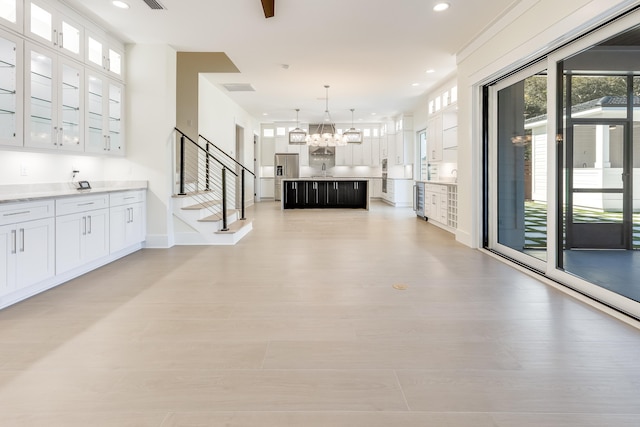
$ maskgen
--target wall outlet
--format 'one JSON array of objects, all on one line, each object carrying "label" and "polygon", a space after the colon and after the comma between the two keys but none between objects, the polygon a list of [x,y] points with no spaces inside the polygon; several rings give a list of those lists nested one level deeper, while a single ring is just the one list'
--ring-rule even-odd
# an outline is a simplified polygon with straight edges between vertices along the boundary
[{"label": "wall outlet", "polygon": [[26,164],[21,164],[20,167],[20,176],[27,176],[28,174],[28,170]]}]

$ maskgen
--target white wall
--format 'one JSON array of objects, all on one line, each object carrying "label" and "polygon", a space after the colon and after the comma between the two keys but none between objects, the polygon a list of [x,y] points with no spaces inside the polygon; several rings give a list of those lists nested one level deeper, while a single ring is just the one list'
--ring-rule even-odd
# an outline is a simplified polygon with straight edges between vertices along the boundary
[{"label": "white wall", "polygon": [[481,223],[482,219],[481,202],[482,193],[481,158],[481,123],[480,93],[476,88],[492,79],[502,75],[556,47],[617,13],[623,8],[640,2],[627,0],[522,0],[507,14],[484,33],[475,39],[458,57],[458,228],[456,236],[460,242],[476,248],[481,241]]},{"label": "white wall", "polygon": [[127,60],[126,113],[126,158],[105,160],[105,178],[109,180],[148,180],[149,184],[147,195],[147,247],[169,247],[173,245],[173,216],[171,210],[171,197],[173,193],[172,178],[174,128],[176,117],[176,51],[165,45],[128,45],[126,55]]},{"label": "white wall", "polygon": [[73,169],[80,170],[75,180],[104,181],[105,177],[104,171],[105,167],[103,158],[81,155],[74,155],[54,153],[38,153],[23,151],[12,151],[8,149],[0,149],[0,184],[5,185],[50,183],[60,183],[71,182]]},{"label": "white wall", "polygon": [[[199,77],[199,86],[198,95],[199,99],[198,112],[198,132],[219,147],[232,157],[236,159],[236,124],[244,129],[244,155],[241,163],[250,170],[254,170],[254,151],[253,136],[260,133],[260,124],[248,113],[234,102],[207,79],[202,73]],[[245,202],[248,204],[253,203],[254,185],[253,175],[246,174]],[[255,153],[257,159],[260,153]]]}]

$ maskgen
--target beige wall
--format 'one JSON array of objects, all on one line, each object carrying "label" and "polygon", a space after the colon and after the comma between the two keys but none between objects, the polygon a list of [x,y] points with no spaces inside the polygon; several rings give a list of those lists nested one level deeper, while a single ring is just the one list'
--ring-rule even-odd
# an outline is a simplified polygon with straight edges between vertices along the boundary
[{"label": "beige wall", "polygon": [[219,52],[177,52],[177,69],[176,102],[177,106],[175,123],[177,127],[195,141],[197,139],[199,131],[199,122],[198,118],[199,114],[198,104],[199,94],[199,73],[238,73],[239,71],[226,54]]}]

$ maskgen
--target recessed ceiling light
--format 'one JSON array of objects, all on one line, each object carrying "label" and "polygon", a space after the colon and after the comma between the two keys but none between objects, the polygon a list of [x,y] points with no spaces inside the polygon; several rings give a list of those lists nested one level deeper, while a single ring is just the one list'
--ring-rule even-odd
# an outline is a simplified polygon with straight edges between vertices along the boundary
[{"label": "recessed ceiling light", "polygon": [[439,3],[434,6],[433,10],[437,12],[443,11],[448,9],[450,6],[450,4],[448,3],[442,2],[444,3]]},{"label": "recessed ceiling light", "polygon": [[412,86],[415,87],[419,86],[421,84],[419,83],[412,83]]},{"label": "recessed ceiling light", "polygon": [[129,9],[129,4],[119,0],[116,0],[112,1],[112,4],[117,7],[123,9]]},{"label": "recessed ceiling light", "polygon": [[434,73],[436,71],[433,69],[429,69],[425,72],[428,74]]}]

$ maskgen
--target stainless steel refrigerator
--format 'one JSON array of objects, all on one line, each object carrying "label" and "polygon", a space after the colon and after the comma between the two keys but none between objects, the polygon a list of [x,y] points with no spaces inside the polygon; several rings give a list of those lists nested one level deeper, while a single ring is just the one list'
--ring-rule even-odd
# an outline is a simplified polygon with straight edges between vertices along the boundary
[{"label": "stainless steel refrigerator", "polygon": [[299,177],[299,154],[293,153],[276,153],[274,159],[274,181],[275,185],[274,194],[275,201],[281,200],[282,188],[282,179],[290,179]]}]

